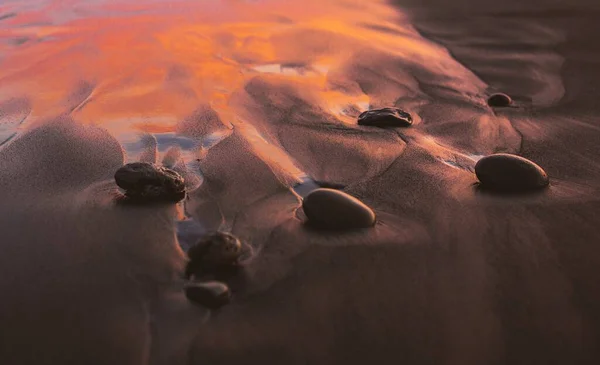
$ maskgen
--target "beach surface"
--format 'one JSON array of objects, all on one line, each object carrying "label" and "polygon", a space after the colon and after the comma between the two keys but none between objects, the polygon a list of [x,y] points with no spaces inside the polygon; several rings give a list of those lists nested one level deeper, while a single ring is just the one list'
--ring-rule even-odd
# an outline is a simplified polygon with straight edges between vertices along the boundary
[{"label": "beach surface", "polygon": [[[600,364],[600,82],[599,4],[591,0],[480,1],[404,0],[207,1],[9,0],[0,4],[0,359],[1,365],[136,364],[459,364],[463,365]],[[229,231],[253,248],[253,256],[244,261],[243,271],[229,283],[233,294],[230,304],[214,311],[190,303],[184,295],[186,250],[209,231]],[[120,166],[133,161],[153,162],[171,168],[183,175],[189,192],[179,204],[122,205],[113,176]],[[378,216],[374,228],[328,232],[306,226],[301,198],[320,186],[337,188],[367,203]],[[550,176],[549,188],[524,194],[495,194],[478,188],[474,167],[479,158],[495,153],[514,153],[538,163]],[[412,127],[384,128],[357,125],[357,117],[364,110],[394,106],[412,113]],[[487,98],[498,91],[510,95],[514,104],[505,108],[488,107]]]}]

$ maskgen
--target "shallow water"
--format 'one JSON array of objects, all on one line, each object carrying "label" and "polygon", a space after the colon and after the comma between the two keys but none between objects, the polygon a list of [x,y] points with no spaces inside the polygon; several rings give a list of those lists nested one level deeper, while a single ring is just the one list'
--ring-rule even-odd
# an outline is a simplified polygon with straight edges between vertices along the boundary
[{"label": "shallow water", "polygon": [[[208,1],[42,1],[8,2],[1,5],[0,56],[1,143],[8,143],[22,132],[56,116],[68,114],[78,123],[97,125],[108,130],[123,147],[126,161],[155,161],[177,168],[188,177],[189,189],[198,188],[206,174],[214,176],[209,163],[203,163],[209,149],[235,131],[240,140],[233,148],[259,158],[285,186],[293,186],[313,179],[341,185],[353,184],[383,172],[402,152],[402,141],[392,134],[357,128],[356,116],[369,108],[396,105],[413,113],[417,126],[433,144],[454,147],[459,156],[439,157],[443,162],[463,160],[462,167],[472,163],[467,156],[499,151],[515,152],[521,142],[508,120],[493,114],[484,104],[490,87],[457,61],[445,48],[422,37],[400,9],[382,1],[361,2],[352,0],[306,1]],[[372,134],[373,140],[358,147],[354,133]],[[383,142],[394,146],[381,153],[371,145]],[[327,167],[317,161],[325,154],[332,159]],[[551,81],[554,89],[561,90],[559,79]],[[311,131],[312,145],[302,136]],[[230,176],[240,184],[245,176]],[[554,94],[538,103],[551,101]],[[426,118],[430,124],[418,126]]]},{"label": "shallow water", "polygon": [[[255,122],[244,94],[252,93],[247,84],[252,79],[264,80],[268,85],[256,85],[269,93],[275,108],[287,108],[307,102],[301,107],[321,112],[332,120],[353,125],[357,113],[370,107],[399,103],[414,112],[435,93],[482,106],[487,85],[453,59],[444,48],[421,37],[400,11],[383,2],[337,1],[231,1],[14,1],[4,2],[0,7],[0,98],[2,102],[2,137],[4,141],[40,120],[62,114],[71,114],[78,122],[100,125],[110,131],[124,145],[128,160],[138,159],[141,152],[139,133],[155,134],[160,152],[175,144],[186,151],[197,151],[202,145],[197,143],[180,143],[179,135],[190,133],[180,121],[187,119],[219,119],[201,133],[203,137],[239,124]],[[285,153],[273,150],[271,157],[292,174],[297,174]],[[292,90],[275,89],[289,82]],[[297,102],[284,94],[299,93]],[[258,133],[250,127],[245,133]],[[426,90],[431,85],[438,90]]]}]

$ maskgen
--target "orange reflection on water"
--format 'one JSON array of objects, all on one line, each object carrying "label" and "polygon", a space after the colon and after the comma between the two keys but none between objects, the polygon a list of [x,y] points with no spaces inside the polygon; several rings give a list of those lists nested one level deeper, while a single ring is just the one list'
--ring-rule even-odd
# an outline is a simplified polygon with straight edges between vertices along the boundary
[{"label": "orange reflection on water", "polygon": [[[74,1],[53,1],[47,9],[23,11],[14,8],[16,15],[0,23],[0,39],[4,40],[0,73],[0,99],[23,95],[31,101],[33,119],[71,112],[78,121],[102,124],[116,133],[139,129],[154,132],[174,131],[176,122],[196,109],[199,104],[209,104],[227,119],[235,117],[235,111],[229,110],[229,97],[250,78],[262,73],[276,73],[287,79],[298,81],[330,110],[349,103],[369,103],[366,95],[349,95],[327,89],[326,76],[329,69],[351,57],[353,53],[369,44],[393,48],[399,39],[397,34],[407,31],[396,25],[399,15],[384,4],[369,3],[366,12],[361,0],[338,1],[311,0],[307,1],[209,1],[150,2],[96,1],[86,6]],[[380,32],[368,24],[385,25],[398,33]],[[56,12],[66,20],[58,22]],[[83,14],[80,18],[72,14],[76,12]],[[70,6],[74,11],[65,13]]]}]

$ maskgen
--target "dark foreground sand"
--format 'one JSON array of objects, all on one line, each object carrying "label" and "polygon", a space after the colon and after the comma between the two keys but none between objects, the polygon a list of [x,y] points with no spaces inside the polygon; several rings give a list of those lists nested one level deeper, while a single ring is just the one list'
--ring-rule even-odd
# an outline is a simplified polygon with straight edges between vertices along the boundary
[{"label": "dark foreground sand", "polygon": [[[415,127],[396,131],[356,126],[318,106],[320,94],[301,82],[270,73],[249,78],[231,92],[228,107],[245,120],[230,130],[215,111],[203,105],[175,126],[180,143],[200,144],[207,134],[222,131],[227,137],[186,157],[180,150],[161,151],[165,163],[197,160],[203,179],[187,170],[193,188],[199,186],[182,205],[126,206],[115,203],[114,171],[124,163],[124,147],[110,130],[79,122],[76,115],[38,119],[0,149],[0,364],[79,364],[600,364],[600,105],[600,44],[596,42],[600,8],[592,2],[539,1],[523,5],[516,1],[399,1],[395,3],[421,34],[439,45],[408,37],[401,42],[425,42],[416,48],[370,48],[341,36],[341,53],[353,48],[352,57],[329,70],[326,84],[346,95],[366,95],[373,106],[395,105],[407,107],[416,117]],[[188,246],[203,230],[227,229],[255,247],[256,254],[234,285],[233,303],[213,313],[188,303],[181,290],[185,255],[179,245]],[[375,228],[356,232],[324,233],[303,227],[299,196],[290,188],[306,177],[340,186],[375,209],[379,219]],[[552,185],[542,193],[514,196],[478,193],[472,170],[477,157],[495,152],[519,153],[546,168]],[[516,108],[493,111],[484,104],[487,94],[496,91],[508,92],[516,101]],[[325,35],[302,31],[271,40],[276,44],[294,41],[299,49]],[[145,136],[137,159],[155,161],[160,139]],[[3,106],[5,115],[27,114],[27,102],[20,99]],[[84,84],[71,102],[70,115],[92,94]],[[398,30],[368,25],[393,38]],[[183,210],[195,220],[181,221]]]}]

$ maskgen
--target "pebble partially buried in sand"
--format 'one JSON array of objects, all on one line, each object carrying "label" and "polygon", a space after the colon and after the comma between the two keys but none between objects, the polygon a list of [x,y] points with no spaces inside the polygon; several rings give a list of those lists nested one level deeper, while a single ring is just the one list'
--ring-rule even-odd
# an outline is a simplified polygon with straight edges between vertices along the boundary
[{"label": "pebble partially buried in sand", "polygon": [[182,176],[176,172],[167,168],[144,162],[136,162],[127,164],[118,169],[114,176],[117,185],[121,188],[125,190],[125,196],[130,200],[137,202],[154,202],[158,201],[177,202],[181,200],[185,197],[185,182]]},{"label": "pebble partially buried in sand", "polygon": [[313,191],[304,198],[302,205],[305,214],[308,219],[308,224],[318,228],[333,229],[356,229],[372,227],[376,221],[376,216],[373,210],[359,200],[343,192],[332,189],[322,188]]},{"label": "pebble partially buried in sand", "polygon": [[413,121],[412,116],[407,112],[398,108],[387,107],[389,108],[374,109],[366,111],[360,114],[358,118],[358,124],[366,126],[387,127],[408,127],[412,125]]},{"label": "pebble partially buried in sand", "polygon": [[231,298],[231,292],[228,286],[223,283],[215,281],[209,281],[211,282],[193,283],[188,284],[185,288],[186,297],[191,301],[199,305],[212,309],[217,309],[228,303]]},{"label": "pebble partially buried in sand", "polygon": [[212,272],[225,269],[234,269],[238,264],[238,260],[243,256],[245,247],[237,237],[229,233],[223,232],[215,232],[204,237],[197,243],[189,249],[187,253],[189,260],[186,270],[186,278],[198,274]]},{"label": "pebble partially buried in sand", "polygon": [[493,191],[514,192],[522,192],[542,189],[549,184],[549,179],[547,174],[540,166],[529,160],[519,156],[501,153],[487,156],[479,160],[475,166],[475,173],[480,182],[482,188]]},{"label": "pebble partially buried in sand", "polygon": [[507,107],[511,105],[512,103],[512,99],[507,94],[501,93],[496,93],[491,95],[488,99],[488,105],[492,107]]}]

